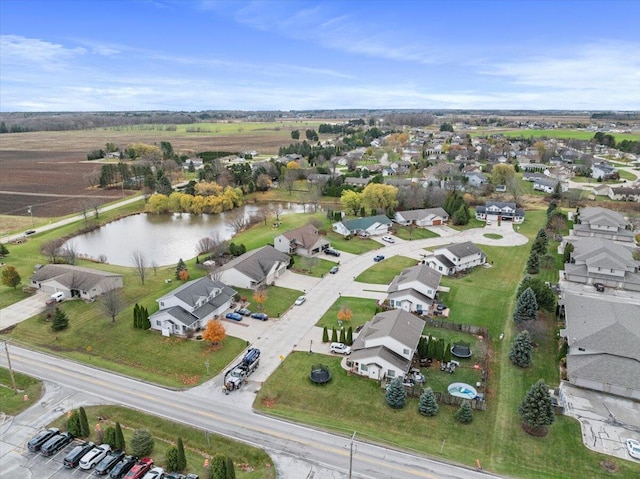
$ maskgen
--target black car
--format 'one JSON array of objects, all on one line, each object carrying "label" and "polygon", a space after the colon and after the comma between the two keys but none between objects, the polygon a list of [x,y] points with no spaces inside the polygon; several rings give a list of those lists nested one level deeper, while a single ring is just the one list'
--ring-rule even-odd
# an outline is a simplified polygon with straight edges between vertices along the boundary
[{"label": "black car", "polygon": [[93,442],[85,442],[74,447],[65,457],[63,463],[65,468],[73,468],[77,467],[81,458],[88,452],[96,446]]},{"label": "black car", "polygon": [[137,462],[138,458],[134,456],[126,455],[114,466],[109,475],[109,479],[119,479],[123,477]]},{"label": "black car", "polygon": [[46,442],[54,436],[59,434],[59,428],[51,428],[40,432],[30,440],[27,445],[30,452],[38,452],[44,444]]},{"label": "black car", "polygon": [[340,256],[340,252],[336,250],[329,248],[328,248],[324,250],[325,254],[336,257],[338,257]]},{"label": "black car", "polygon": [[240,309],[236,309],[235,312],[244,316],[249,316],[251,315],[251,311],[245,308],[238,308]]},{"label": "black car", "polygon": [[605,285],[601,283],[597,283],[597,281],[594,285],[595,289],[599,292],[604,292],[605,288]]},{"label": "black car", "polygon": [[94,474],[99,475],[105,475],[125,456],[125,452],[121,450],[113,450],[108,453],[97,465],[94,470]]},{"label": "black car", "polygon": [[68,432],[65,432],[61,434],[55,435],[41,446],[41,453],[45,456],[51,456],[55,454],[61,450],[73,441],[74,437]]},{"label": "black car", "polygon": [[268,315],[264,313],[258,312],[251,314],[251,318],[257,319],[263,321],[269,320],[268,319]]}]

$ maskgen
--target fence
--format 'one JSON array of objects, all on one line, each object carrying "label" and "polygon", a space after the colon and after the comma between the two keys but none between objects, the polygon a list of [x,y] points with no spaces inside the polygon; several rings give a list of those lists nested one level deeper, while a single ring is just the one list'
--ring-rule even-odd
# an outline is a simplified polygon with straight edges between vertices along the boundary
[{"label": "fence", "polygon": [[475,335],[482,335],[485,339],[489,339],[489,330],[486,328],[477,326],[458,323],[430,318],[425,318],[425,323],[433,327],[457,331],[463,332]]}]

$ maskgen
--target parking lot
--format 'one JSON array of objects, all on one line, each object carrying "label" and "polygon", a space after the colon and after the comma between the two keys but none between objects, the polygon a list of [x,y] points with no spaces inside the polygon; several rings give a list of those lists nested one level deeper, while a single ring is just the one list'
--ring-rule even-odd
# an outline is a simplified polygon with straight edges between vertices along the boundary
[{"label": "parking lot", "polygon": [[64,468],[63,463],[64,457],[77,445],[85,441],[76,440],[55,455],[47,458],[39,453],[34,453],[25,448],[22,454],[26,459],[26,463],[23,467],[28,468],[31,475],[25,475],[21,477],[29,477],[46,479],[53,478],[76,478],[99,477],[94,475],[92,470],[86,471],[79,468],[71,469]]}]

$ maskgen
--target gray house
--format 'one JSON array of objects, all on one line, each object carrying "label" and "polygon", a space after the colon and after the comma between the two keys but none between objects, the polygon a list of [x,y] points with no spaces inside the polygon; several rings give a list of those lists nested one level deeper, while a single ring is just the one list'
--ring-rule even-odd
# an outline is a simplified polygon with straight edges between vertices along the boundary
[{"label": "gray house", "polygon": [[272,284],[279,276],[285,272],[290,263],[290,255],[276,250],[274,247],[268,245],[261,248],[249,251],[225,264],[212,273],[213,277],[231,286],[242,288],[254,289]]},{"label": "gray house", "polygon": [[445,275],[452,275],[462,271],[465,271],[486,263],[486,254],[472,242],[466,242],[442,247],[436,249],[431,255],[425,256],[422,263],[428,266],[438,272]]},{"label": "gray house", "polygon": [[628,228],[629,223],[625,220],[623,215],[619,213],[605,208],[597,207],[586,207],[579,210],[578,214],[577,221],[570,233],[572,236],[581,237],[594,237],[632,243],[634,242],[634,235],[630,228]]},{"label": "gray house", "polygon": [[418,265],[406,269],[396,276],[390,284],[387,290],[388,295],[387,298],[391,307],[421,314],[425,311],[428,311],[434,300],[441,280],[441,274],[430,268],[425,265]]},{"label": "gray house", "polygon": [[412,224],[421,227],[441,225],[449,221],[449,214],[442,208],[432,208],[428,209],[422,209],[399,211],[395,213],[393,221],[405,226]]},{"label": "gray house", "polygon": [[373,236],[383,235],[388,233],[392,225],[392,221],[385,215],[377,215],[373,216],[349,220],[343,220],[332,225],[333,231],[344,236],[354,236],[358,235]]},{"label": "gray house", "polygon": [[67,299],[72,298],[91,300],[109,290],[123,287],[123,277],[119,274],[77,266],[58,264],[47,264],[38,269],[30,278],[30,285],[48,294],[62,292]]}]

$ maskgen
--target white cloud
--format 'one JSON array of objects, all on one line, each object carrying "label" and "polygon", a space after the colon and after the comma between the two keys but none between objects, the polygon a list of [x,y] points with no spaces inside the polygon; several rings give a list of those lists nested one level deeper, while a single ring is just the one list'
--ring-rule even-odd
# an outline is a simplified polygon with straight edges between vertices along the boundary
[{"label": "white cloud", "polygon": [[85,55],[88,51],[84,48],[67,48],[62,45],[41,40],[15,35],[0,35],[0,51],[2,51],[2,64],[35,64],[47,69],[61,68],[61,63],[65,63],[79,56]]}]

